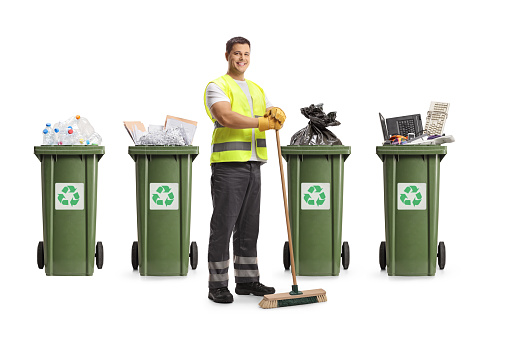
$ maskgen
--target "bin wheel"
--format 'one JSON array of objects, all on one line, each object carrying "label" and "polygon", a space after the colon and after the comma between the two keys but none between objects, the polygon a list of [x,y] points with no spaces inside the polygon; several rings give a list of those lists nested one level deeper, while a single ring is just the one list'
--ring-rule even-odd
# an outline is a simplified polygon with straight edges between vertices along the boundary
[{"label": "bin wheel", "polygon": [[290,254],[289,243],[287,240],[284,245],[283,252],[283,262],[285,270],[289,270],[291,265],[290,258]]},{"label": "bin wheel", "polygon": [[44,248],[43,241],[41,241],[38,243],[37,254],[37,262],[39,270],[44,268]]},{"label": "bin wheel", "polygon": [[446,250],[444,242],[440,241],[438,247],[438,252],[437,254],[439,267],[441,270],[444,269],[446,261]]},{"label": "bin wheel", "polygon": [[196,269],[198,262],[198,250],[197,243],[193,241],[190,246],[190,251],[189,255],[190,259],[191,267],[193,270]]},{"label": "bin wheel", "polygon": [[103,265],[104,257],[103,245],[102,242],[98,241],[96,245],[96,255],[95,253],[96,259],[96,265],[98,269],[102,269]]},{"label": "bin wheel", "polygon": [[342,265],[345,270],[346,270],[349,268],[350,258],[350,254],[349,245],[347,241],[344,241],[342,245],[342,251],[341,255],[342,259]]},{"label": "bin wheel", "polygon": [[385,270],[386,266],[386,245],[385,241],[382,241],[380,245],[379,254],[379,262],[381,270]]},{"label": "bin wheel", "polygon": [[131,258],[133,270],[137,270],[139,265],[138,248],[138,242],[136,241],[134,241],[132,245],[132,254]]}]

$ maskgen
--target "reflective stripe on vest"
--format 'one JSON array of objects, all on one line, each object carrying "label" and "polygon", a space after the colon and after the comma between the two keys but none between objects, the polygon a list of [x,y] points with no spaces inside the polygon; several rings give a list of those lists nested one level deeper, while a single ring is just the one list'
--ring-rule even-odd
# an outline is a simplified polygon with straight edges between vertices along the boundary
[{"label": "reflective stripe on vest", "polygon": [[[232,129],[221,125],[217,120],[213,118],[206,104],[206,92],[205,90],[204,101],[206,110],[209,117],[214,124],[214,130],[212,138],[212,151],[210,161],[211,163],[220,162],[244,162],[250,160],[252,153],[252,129]],[[252,100],[253,106],[253,116],[251,113],[251,108],[245,94],[238,84],[228,75],[225,75],[212,81],[212,82],[219,86],[224,93],[229,97],[232,111],[250,117],[262,117],[265,113],[266,104],[264,91],[253,82],[246,80]],[[260,159],[267,160],[267,154],[265,133],[256,128],[255,131],[255,141],[256,153]]]},{"label": "reflective stripe on vest", "polygon": [[[212,147],[212,152],[238,151],[242,151],[251,150],[251,143],[249,142],[227,142],[225,143],[213,144]],[[258,148],[262,147],[266,147],[266,140],[264,139],[257,139],[256,142]]]},{"label": "reflective stripe on vest", "polygon": [[256,141],[257,147],[266,147],[266,139],[257,139]]},{"label": "reflective stripe on vest", "polygon": [[224,143],[213,144],[212,147],[212,152],[216,152],[235,151],[247,151],[245,150],[251,151],[251,143],[249,142],[226,142]]}]

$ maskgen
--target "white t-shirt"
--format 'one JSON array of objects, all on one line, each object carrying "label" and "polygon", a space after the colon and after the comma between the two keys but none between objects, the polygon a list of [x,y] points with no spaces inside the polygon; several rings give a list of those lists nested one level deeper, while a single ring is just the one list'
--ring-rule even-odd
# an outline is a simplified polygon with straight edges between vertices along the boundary
[{"label": "white t-shirt", "polygon": [[[206,92],[206,104],[213,117],[211,109],[212,105],[218,102],[223,101],[230,102],[230,100],[226,94],[222,91],[218,85],[214,83],[210,83],[207,87]],[[251,110],[251,116],[254,117],[252,100],[247,83],[246,81],[242,81],[234,80],[239,86],[243,91],[249,103]],[[266,162],[266,160],[260,159],[256,153],[256,147],[253,147],[251,158],[247,161],[257,161]],[[256,145],[255,140],[255,131],[256,130],[252,129],[252,145]],[[266,108],[273,106],[265,95]]]}]

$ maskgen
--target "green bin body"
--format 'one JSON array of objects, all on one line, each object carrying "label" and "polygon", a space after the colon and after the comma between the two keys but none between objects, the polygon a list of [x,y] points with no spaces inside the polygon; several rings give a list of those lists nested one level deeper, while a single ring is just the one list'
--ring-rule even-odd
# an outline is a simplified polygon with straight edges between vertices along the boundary
[{"label": "green bin body", "polygon": [[296,275],[315,276],[338,275],[340,270],[341,257],[344,162],[350,153],[350,146],[320,146],[289,146],[281,147],[283,156],[287,162],[288,190],[289,208],[295,266]]},{"label": "green bin body", "polygon": [[97,196],[97,182],[98,162],[104,153],[104,146],[36,146],[33,151],[41,163],[42,173],[42,196],[44,263],[46,275],[53,276],[88,276],[94,273]]},{"label": "green bin body", "polygon": [[136,170],[137,218],[139,272],[143,276],[184,276],[188,274],[190,235],[192,163],[198,153],[198,146],[130,146],[129,154],[135,162]]},{"label": "green bin body", "polygon": [[435,276],[437,257],[437,239],[439,199],[440,162],[447,152],[447,148],[443,146],[390,145],[376,147],[376,153],[383,162],[384,183],[385,227],[387,272],[389,276]]}]

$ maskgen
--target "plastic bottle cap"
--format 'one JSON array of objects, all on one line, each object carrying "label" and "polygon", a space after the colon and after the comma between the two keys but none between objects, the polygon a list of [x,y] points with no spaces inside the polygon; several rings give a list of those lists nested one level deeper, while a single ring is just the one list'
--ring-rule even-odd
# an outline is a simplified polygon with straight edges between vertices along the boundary
[{"label": "plastic bottle cap", "polygon": [[47,128],[46,130],[45,128],[43,131],[44,134],[47,134],[48,132]]},{"label": "plastic bottle cap", "polygon": [[57,128],[55,128],[55,133],[59,133],[59,129]]},{"label": "plastic bottle cap", "polygon": [[73,129],[72,126],[67,126],[69,127],[67,128],[72,130]]},{"label": "plastic bottle cap", "polygon": [[51,126],[51,123],[46,123],[46,126],[49,127]]},{"label": "plastic bottle cap", "polygon": [[76,115],[76,119],[79,120],[81,118],[80,115]]},{"label": "plastic bottle cap", "polygon": [[68,134],[73,134],[73,130],[71,129],[69,129],[68,132]]},{"label": "plastic bottle cap", "polygon": [[90,141],[88,140],[86,141],[87,145],[90,145]]}]

